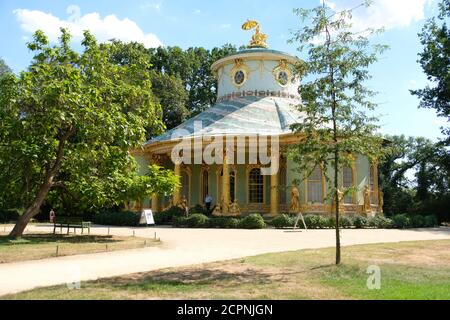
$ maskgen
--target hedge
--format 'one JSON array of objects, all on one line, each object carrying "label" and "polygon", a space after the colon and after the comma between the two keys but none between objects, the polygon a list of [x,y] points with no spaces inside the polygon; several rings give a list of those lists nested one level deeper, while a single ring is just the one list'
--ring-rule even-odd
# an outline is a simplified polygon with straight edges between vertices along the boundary
[{"label": "hedge", "polygon": [[20,215],[18,210],[16,209],[0,209],[0,223],[6,223],[14,221],[17,221]]},{"label": "hedge", "polygon": [[109,212],[104,212],[98,213],[93,216],[93,222],[96,224],[106,225],[119,226],[138,226],[140,219],[141,215],[140,213],[125,211],[119,211]]}]

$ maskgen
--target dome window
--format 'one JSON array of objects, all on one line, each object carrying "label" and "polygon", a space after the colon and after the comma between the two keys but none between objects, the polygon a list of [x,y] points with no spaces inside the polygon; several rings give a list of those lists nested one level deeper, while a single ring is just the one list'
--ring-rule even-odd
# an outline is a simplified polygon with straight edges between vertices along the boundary
[{"label": "dome window", "polygon": [[246,78],[245,72],[243,70],[239,70],[235,72],[234,77],[234,83],[239,86],[241,85],[245,82]]}]

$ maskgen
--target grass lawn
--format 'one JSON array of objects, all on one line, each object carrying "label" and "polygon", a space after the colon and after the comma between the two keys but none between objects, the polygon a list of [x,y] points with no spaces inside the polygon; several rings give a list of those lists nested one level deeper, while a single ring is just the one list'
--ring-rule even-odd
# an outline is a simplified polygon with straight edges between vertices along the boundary
[{"label": "grass lawn", "polygon": [[[437,241],[409,242],[390,244],[360,245],[343,248],[343,264],[338,267],[333,265],[334,249],[304,250],[300,251],[260,255],[243,259],[178,268],[174,268],[86,282],[82,282],[80,290],[71,290],[64,286],[41,288],[17,294],[1,297],[5,299],[450,299],[450,240]],[[366,284],[368,275],[366,271],[369,265],[378,265],[381,269],[381,290],[368,290]]]},{"label": "grass lawn", "polygon": [[6,233],[0,232],[0,263],[4,263],[47,258],[56,256],[56,248],[58,245],[58,256],[62,256],[120,250],[139,248],[146,246],[156,245],[157,241],[135,237],[104,236],[102,235],[66,235],[42,233],[24,234],[23,238],[16,240],[12,240],[8,238]]}]

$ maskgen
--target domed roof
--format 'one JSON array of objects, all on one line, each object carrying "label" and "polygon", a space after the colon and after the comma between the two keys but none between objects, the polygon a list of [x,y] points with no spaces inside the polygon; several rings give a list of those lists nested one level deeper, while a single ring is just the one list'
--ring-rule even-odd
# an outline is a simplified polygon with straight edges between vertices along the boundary
[{"label": "domed roof", "polygon": [[[227,56],[215,62],[211,67],[218,80],[217,101],[213,106],[175,128],[146,142],[146,147],[166,141],[176,141],[182,137],[189,138],[201,137],[228,136],[271,135],[277,136],[292,133],[290,126],[295,123],[301,122],[304,116],[297,108],[301,101],[298,89],[301,81],[295,71],[295,66],[300,60],[296,57],[283,52],[259,46],[250,47]],[[252,43],[265,43],[266,36],[257,29],[256,33],[252,38]]]},{"label": "domed roof", "polygon": [[295,123],[299,122],[303,118],[303,114],[297,110],[296,106],[300,101],[292,99],[277,97],[267,97],[263,98],[252,96],[247,96],[224,101],[216,104],[212,107],[192,118],[175,128],[153,139],[149,140],[146,144],[165,141],[178,140],[180,136],[193,138],[203,136],[225,136],[230,135],[237,136],[260,135],[280,135],[291,133],[290,126]]}]

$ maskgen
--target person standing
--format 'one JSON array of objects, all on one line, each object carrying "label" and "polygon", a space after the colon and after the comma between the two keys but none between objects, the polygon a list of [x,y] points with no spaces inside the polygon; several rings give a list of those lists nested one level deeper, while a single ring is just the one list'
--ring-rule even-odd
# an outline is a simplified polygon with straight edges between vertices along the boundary
[{"label": "person standing", "polygon": [[211,196],[208,194],[207,193],[204,200],[206,208],[208,213],[210,212],[211,205],[213,200]]},{"label": "person standing", "polygon": [[52,208],[49,214],[49,217],[50,223],[54,223],[55,221],[55,215],[56,217],[54,209]]}]

